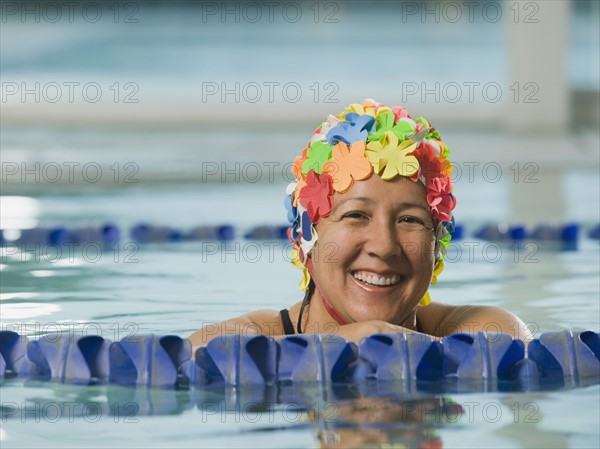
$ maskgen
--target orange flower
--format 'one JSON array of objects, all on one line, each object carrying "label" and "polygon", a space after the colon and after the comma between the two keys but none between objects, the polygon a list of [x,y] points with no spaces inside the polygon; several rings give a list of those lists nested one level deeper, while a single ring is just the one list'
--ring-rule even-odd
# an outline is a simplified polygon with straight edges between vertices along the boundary
[{"label": "orange flower", "polygon": [[323,167],[323,171],[332,176],[334,190],[342,193],[348,190],[353,184],[354,180],[362,180],[368,178],[371,174],[373,169],[371,164],[365,157],[365,141],[358,141],[354,143],[349,147],[344,143],[340,141],[333,147],[332,152],[333,158],[326,162]]},{"label": "orange flower", "polygon": [[299,180],[304,178],[304,176],[302,172],[302,165],[304,161],[307,157],[307,154],[308,146],[303,149],[301,156],[296,157],[293,163],[292,170],[292,172],[295,177],[295,178]]},{"label": "orange flower", "polygon": [[297,186],[295,190],[295,194],[293,196],[293,202],[292,202],[294,207],[298,207],[299,195],[299,193],[306,184],[306,180],[301,178],[298,181]]}]

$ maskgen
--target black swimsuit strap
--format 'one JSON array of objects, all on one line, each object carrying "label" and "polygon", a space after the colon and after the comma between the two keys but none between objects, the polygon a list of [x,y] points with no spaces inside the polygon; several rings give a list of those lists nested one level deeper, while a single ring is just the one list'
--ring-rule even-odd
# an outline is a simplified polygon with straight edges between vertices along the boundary
[{"label": "black swimsuit strap", "polygon": [[424,333],[422,328],[421,325],[420,320],[419,322],[418,317],[415,318],[416,324],[416,331],[422,333]]},{"label": "black swimsuit strap", "polygon": [[290,318],[288,309],[283,309],[279,311],[281,319],[283,326],[285,334],[286,335],[293,335],[295,334],[295,330]]}]

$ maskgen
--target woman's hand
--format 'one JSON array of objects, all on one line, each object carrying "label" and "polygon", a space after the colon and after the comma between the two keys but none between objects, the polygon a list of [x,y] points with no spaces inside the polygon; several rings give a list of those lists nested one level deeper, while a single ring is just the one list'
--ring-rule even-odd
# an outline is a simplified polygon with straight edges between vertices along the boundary
[{"label": "woman's hand", "polygon": [[357,322],[341,326],[331,333],[338,336],[345,338],[346,340],[354,342],[358,344],[362,338],[375,334],[382,333],[396,333],[400,332],[407,333],[418,333],[413,330],[386,322],[379,320],[369,320],[367,321]]}]

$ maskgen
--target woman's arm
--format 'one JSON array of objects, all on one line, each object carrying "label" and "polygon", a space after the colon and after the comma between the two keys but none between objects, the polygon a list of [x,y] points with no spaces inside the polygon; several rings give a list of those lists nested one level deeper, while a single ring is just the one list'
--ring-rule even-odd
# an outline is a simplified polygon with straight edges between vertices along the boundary
[{"label": "woman's arm", "polygon": [[[479,331],[484,331],[489,333],[502,332],[510,335],[527,343],[533,337],[523,321],[511,313],[501,308],[492,306],[451,306],[433,302],[429,307],[417,310],[424,331],[429,335],[438,338],[457,333],[475,333]],[[268,335],[276,338],[284,336],[278,312],[271,310],[260,310],[238,317],[217,323],[207,324],[192,334],[189,338],[194,348],[208,344],[211,340],[221,335],[233,334],[252,335]],[[322,333],[336,335],[358,344],[362,338],[378,333],[394,333],[398,332],[413,333],[419,333],[412,330],[380,320],[371,320],[340,326],[329,326],[318,331]],[[311,334],[311,327],[305,333]]]},{"label": "woman's arm", "polygon": [[510,335],[514,338],[522,340],[527,343],[534,338],[528,328],[520,318],[508,311],[499,307],[491,306],[452,306],[436,303],[432,303],[427,309],[422,311],[419,316],[423,315],[427,317],[425,329],[428,333],[439,336],[446,336],[455,333],[475,333],[481,331],[489,333],[501,332]]},{"label": "woman's arm", "polygon": [[[279,318],[278,312],[274,311],[263,310],[254,312],[224,321],[208,324],[193,333],[189,338],[195,351],[196,347],[205,346],[212,340],[222,335],[232,334],[253,335],[267,335],[276,338],[281,338],[285,337]],[[320,330],[323,335],[336,335],[358,344],[362,338],[378,333],[415,332],[406,328],[378,320],[371,320],[340,326],[328,326]],[[306,331],[305,335],[313,333],[310,327]]]},{"label": "woman's arm", "polygon": [[212,340],[222,335],[232,334],[253,335],[258,335],[262,334],[260,326],[247,315],[242,316],[219,322],[207,324],[193,333],[189,338],[194,348],[207,345]]},{"label": "woman's arm", "polygon": [[220,336],[231,334],[276,336],[284,333],[279,316],[279,312],[275,310],[258,310],[224,321],[206,324],[201,328],[196,331],[188,338],[191,342],[194,348],[207,345],[212,340]]},{"label": "woman's arm", "polygon": [[384,321],[374,320],[367,321],[357,322],[337,327],[331,334],[344,338],[357,344],[364,338],[374,334],[389,333],[396,333],[400,332],[407,333],[411,333],[421,335],[425,335],[404,327],[392,324]]}]

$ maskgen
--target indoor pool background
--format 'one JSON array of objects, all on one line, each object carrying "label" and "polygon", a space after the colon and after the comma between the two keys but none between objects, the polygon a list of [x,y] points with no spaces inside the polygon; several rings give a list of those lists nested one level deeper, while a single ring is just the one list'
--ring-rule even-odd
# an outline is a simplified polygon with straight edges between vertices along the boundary
[{"label": "indoor pool background", "polygon": [[[524,393],[472,392],[467,387],[452,394],[435,395],[392,385],[343,390],[319,386],[280,392],[238,388],[212,392],[136,389],[108,386],[80,386],[12,380],[2,383],[3,412],[1,437],[3,447],[115,447],[318,447],[318,439],[346,447],[403,442],[410,447],[441,441],[444,447],[597,447],[600,436],[598,429],[600,386],[568,385],[557,390]],[[287,261],[287,242],[261,243],[241,239],[216,252],[214,242],[134,244],[126,229],[139,222],[168,225],[184,230],[198,224],[232,223],[240,233],[258,224],[285,223],[282,201],[285,183],[197,183],[132,185],[120,190],[83,186],[76,192],[67,185],[61,193],[48,194],[43,188],[3,210],[3,217],[19,220],[36,220],[39,225],[77,227],[111,222],[123,228],[122,248],[106,250],[99,256],[95,253],[56,256],[52,249],[32,251],[27,255],[6,249],[2,261],[2,327],[33,336],[49,332],[98,334],[114,340],[133,333],[177,334],[185,337],[202,325],[259,308],[281,308],[299,299],[298,272]],[[578,247],[562,251],[556,243],[540,242],[534,247],[497,244],[482,252],[485,242],[469,237],[484,222],[500,223],[513,212],[508,190],[515,188],[514,178],[505,175],[500,181],[457,182],[460,205],[455,214],[465,226],[466,239],[450,251],[447,268],[432,292],[433,299],[455,304],[467,303],[499,305],[519,314],[535,333],[563,329],[599,329],[599,243],[582,235]],[[542,169],[537,177],[557,176],[564,207],[586,230],[597,221],[597,211],[585,206],[598,203],[598,192],[584,198],[578,193],[582,187],[597,192],[598,175],[586,168],[557,173]],[[462,405],[462,414],[454,415],[435,404],[452,402]],[[526,191],[532,186],[517,185],[517,190]]]},{"label": "indoor pool background", "polygon": [[[201,3],[179,2],[112,2],[98,23],[82,19],[79,1],[75,20],[69,22],[66,2],[49,2],[64,7],[63,21],[35,20],[34,15],[3,15],[0,38],[3,90],[0,140],[2,169],[0,229],[55,225],[73,228],[113,223],[123,231],[121,248],[57,256],[51,247],[22,253],[6,247],[0,259],[0,322],[3,330],[15,330],[34,338],[47,332],[99,334],[114,341],[136,332],[187,336],[200,326],[259,308],[282,308],[300,299],[299,274],[287,260],[288,245],[241,240],[219,250],[219,242],[135,244],[126,231],[138,222],[189,229],[196,225],[230,223],[242,234],[255,225],[285,223],[283,167],[300,151],[317,119],[365,97],[406,105],[414,116],[426,115],[442,132],[461,176],[456,182],[458,223],[465,225],[466,238],[451,250],[439,285],[432,288],[432,299],[455,304],[489,304],[505,307],[520,316],[536,334],[559,329],[600,330],[600,267],[598,241],[585,238],[586,231],[600,222],[600,179],[598,173],[599,2],[575,1],[554,20],[544,7],[568,2],[444,2],[447,8],[463,5],[463,20],[403,19],[401,2],[380,2],[382,9],[371,8],[374,2],[321,2],[321,19],[339,7],[335,23],[313,20],[316,3],[306,1],[302,21],[282,20],[279,7],[274,23],[225,20],[216,15],[203,22]],[[198,447],[203,448],[426,447],[463,447],[600,448],[600,387],[571,383],[541,392],[484,392],[482,385],[457,385],[454,391],[436,394],[392,383],[344,388],[313,385],[281,389],[231,388],[224,391],[172,390],[71,385],[15,380],[1,381],[0,447]],[[573,222],[582,225],[578,248],[562,248],[556,243],[490,245],[471,236],[484,223],[558,224]],[[298,103],[283,100],[279,89],[274,102],[223,101],[219,95],[203,98],[203,84],[298,83],[305,93]],[[60,102],[6,94],[4,83],[11,87],[97,83],[105,93],[98,103],[84,99],[79,88],[72,103],[65,88]],[[424,88],[463,86],[462,100],[405,94],[414,85]],[[479,88],[472,102],[465,86],[499,85],[505,90],[501,100],[487,98]],[[546,26],[557,23],[543,39],[523,40],[522,31]],[[102,169],[98,182],[87,181],[80,170],[87,164]],[[546,107],[565,91],[573,110]],[[546,112],[564,112],[563,127],[546,124]],[[501,21],[485,20],[482,10],[505,8]],[[564,80],[560,70],[538,73],[549,61],[552,68],[564,64]],[[476,20],[468,21],[467,4],[475,4]],[[65,164],[79,164],[71,181]],[[20,7],[24,2],[2,2],[3,8]],[[373,64],[358,65],[356,54]],[[532,81],[539,90],[530,101]],[[221,183],[222,163],[229,172]],[[125,20],[133,10],[136,22]]]}]

